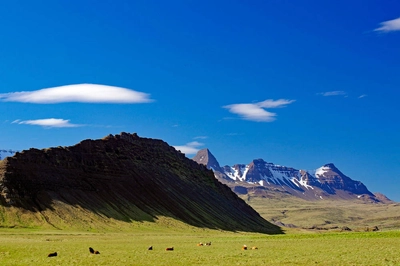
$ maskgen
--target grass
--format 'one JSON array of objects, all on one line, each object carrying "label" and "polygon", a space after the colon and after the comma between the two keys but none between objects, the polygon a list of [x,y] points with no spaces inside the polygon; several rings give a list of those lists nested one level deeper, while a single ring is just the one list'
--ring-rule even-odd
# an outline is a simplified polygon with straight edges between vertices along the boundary
[{"label": "grass", "polygon": [[316,225],[323,228],[342,227],[346,226],[355,231],[363,231],[366,227],[370,228],[376,226],[380,229],[387,230],[392,230],[400,228],[400,203],[386,204],[368,204],[356,201],[334,200],[307,201],[293,197],[270,199],[258,197],[250,197],[246,196],[244,198],[248,204],[254,208],[262,217],[269,221],[280,221],[286,224],[293,224],[301,228],[309,228]]},{"label": "grass", "polygon": [[[400,265],[400,259],[398,249],[400,245],[400,231],[334,233],[315,233],[295,231],[291,231],[284,235],[269,235],[209,230],[203,230],[198,228],[174,229],[144,227],[127,232],[110,232],[98,233],[58,231],[49,231],[26,229],[0,229],[0,259],[1,265],[179,265],[312,265]],[[248,247],[257,246],[258,250],[240,250],[245,243]],[[100,255],[89,254],[89,246],[100,251]],[[212,242],[211,246],[196,246],[197,242]],[[47,254],[58,251],[58,257],[47,258]],[[165,247],[174,247],[174,251],[165,251]],[[155,248],[151,252],[146,248],[151,245]]]}]

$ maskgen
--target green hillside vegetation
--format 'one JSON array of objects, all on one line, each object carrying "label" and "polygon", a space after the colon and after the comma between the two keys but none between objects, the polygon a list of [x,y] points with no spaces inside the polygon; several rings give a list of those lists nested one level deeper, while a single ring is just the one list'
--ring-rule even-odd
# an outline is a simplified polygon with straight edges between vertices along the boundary
[{"label": "green hillside vegetation", "polygon": [[[0,260],[2,265],[142,265],[222,265],[336,265],[399,265],[398,247],[400,243],[400,231],[335,233],[298,233],[290,232],[285,235],[269,235],[254,233],[228,232],[190,227],[184,228],[148,227],[144,226],[127,232],[119,232],[89,233],[66,231],[38,231],[30,229],[0,229]],[[89,246],[99,251],[99,255],[89,254]],[[211,246],[196,246],[201,242],[211,242]],[[58,256],[48,258],[47,254],[57,252]],[[174,251],[165,251],[165,247],[174,247]],[[248,250],[242,250],[242,245],[247,245]],[[147,250],[149,246],[153,246],[153,250]],[[252,251],[253,246],[258,248]]]}]

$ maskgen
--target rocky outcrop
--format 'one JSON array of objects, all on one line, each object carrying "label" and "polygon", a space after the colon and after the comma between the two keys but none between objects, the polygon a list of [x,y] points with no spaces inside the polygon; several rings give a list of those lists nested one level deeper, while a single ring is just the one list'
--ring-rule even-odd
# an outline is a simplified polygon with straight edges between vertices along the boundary
[{"label": "rocky outcrop", "polygon": [[2,206],[11,206],[33,212],[52,211],[54,207],[54,202],[61,202],[70,206],[78,206],[95,214],[123,221],[140,221],[144,219],[152,222],[161,216],[168,216],[194,226],[232,230],[272,233],[279,233],[280,229],[265,220],[225,185],[219,182],[211,171],[204,166],[189,159],[161,140],[142,138],[134,134],[122,133],[118,135],[110,135],[100,140],[85,140],[71,147],[60,147],[40,150],[36,149],[26,150],[0,161],[0,199]]}]

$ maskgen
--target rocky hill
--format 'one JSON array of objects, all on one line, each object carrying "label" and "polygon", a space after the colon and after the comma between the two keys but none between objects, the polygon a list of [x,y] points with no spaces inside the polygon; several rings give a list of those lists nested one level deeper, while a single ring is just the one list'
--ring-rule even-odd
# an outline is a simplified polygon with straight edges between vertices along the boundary
[{"label": "rocky hill", "polygon": [[[71,147],[59,147],[40,150],[31,149],[16,153],[13,157],[8,157],[0,162],[0,200],[2,211],[17,210],[30,220],[38,219],[57,228],[62,228],[66,224],[73,225],[79,217],[78,213],[72,210],[79,210],[85,213],[85,223],[89,224],[93,222],[90,217],[103,217],[128,223],[134,221],[156,221],[161,217],[169,217],[197,227],[268,233],[281,233],[280,229],[264,219],[226,186],[216,179],[212,171],[188,158],[163,141],[139,137],[135,134],[122,133],[118,135],[110,135],[100,140],[85,140]],[[6,216],[12,214],[2,213]]]},{"label": "rocky hill", "polygon": [[247,164],[236,164],[232,166],[220,166],[217,160],[208,149],[203,149],[197,153],[193,160],[204,165],[209,169],[212,169],[219,180],[230,186],[233,191],[240,195],[248,194],[253,196],[268,197],[285,196],[290,195],[308,200],[335,199],[354,200],[358,200],[366,202],[379,202],[386,203],[391,201],[382,195],[376,195],[369,191],[362,182],[353,180],[349,177],[343,174],[334,164],[330,163],[323,166],[314,171],[300,170],[267,162],[262,159],[256,159]]}]

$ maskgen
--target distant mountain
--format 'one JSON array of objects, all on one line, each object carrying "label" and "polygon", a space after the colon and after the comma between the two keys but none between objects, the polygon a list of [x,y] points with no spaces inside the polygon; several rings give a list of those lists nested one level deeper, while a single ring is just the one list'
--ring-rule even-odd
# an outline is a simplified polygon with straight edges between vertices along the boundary
[{"label": "distant mountain", "polygon": [[367,188],[362,182],[353,180],[349,177],[343,174],[334,164],[330,163],[323,166],[314,171],[300,170],[267,162],[262,159],[256,159],[247,164],[236,164],[232,166],[226,166],[220,167],[218,162],[208,149],[203,149],[197,153],[193,160],[204,165],[213,170],[217,178],[232,188],[232,190],[238,194],[250,194],[268,197],[268,191],[280,192],[285,195],[293,195],[304,199],[311,200],[328,198],[333,199],[352,199],[363,200],[369,202],[383,202],[383,196],[376,196],[371,192]]},{"label": "distant mountain", "polygon": [[[272,233],[281,233],[280,229],[264,219],[225,185],[218,181],[212,172],[202,165],[196,163],[161,140],[142,138],[134,134],[122,133],[118,135],[110,135],[102,139],[94,140],[85,140],[71,147],[59,147],[40,150],[32,149],[19,152],[13,156],[0,161],[0,203],[3,207],[0,211],[1,217],[9,217],[0,221],[0,227],[7,226],[3,224],[10,220],[20,223],[25,220],[35,224],[46,224],[58,228],[79,223],[89,228],[94,220],[106,219],[102,226],[113,224],[115,220],[124,222],[139,221],[155,222],[162,217],[168,217],[190,225],[207,228],[240,231]],[[206,160],[212,160],[211,155]]]},{"label": "distant mountain", "polygon": [[7,157],[13,156],[17,151],[11,150],[0,149],[0,160],[1,160]]}]

